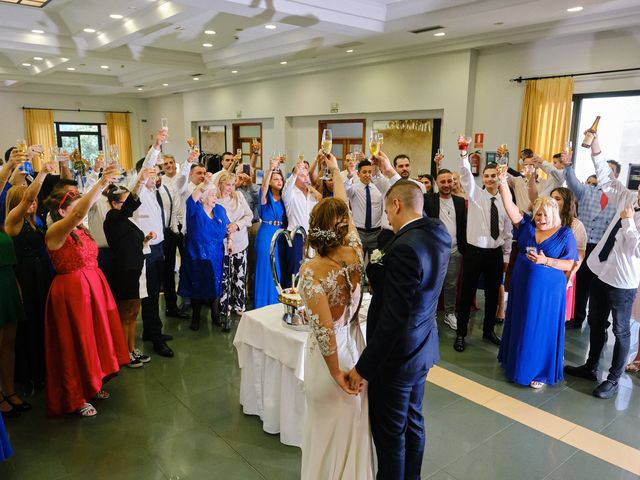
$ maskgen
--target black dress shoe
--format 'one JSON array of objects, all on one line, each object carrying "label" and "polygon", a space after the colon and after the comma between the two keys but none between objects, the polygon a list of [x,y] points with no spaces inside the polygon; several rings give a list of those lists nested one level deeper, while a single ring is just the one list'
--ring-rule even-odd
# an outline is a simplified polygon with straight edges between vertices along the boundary
[{"label": "black dress shoe", "polygon": [[175,309],[171,309],[169,310],[165,310],[165,316],[170,317],[182,319],[186,319],[190,317],[185,313],[179,311],[179,310]]},{"label": "black dress shoe", "polygon": [[154,351],[159,355],[165,357],[173,357],[174,353],[172,349],[167,345],[165,341],[155,341],[153,344]]},{"label": "black dress shoe", "polygon": [[618,381],[606,380],[600,384],[595,388],[593,392],[593,396],[603,399],[608,399],[614,396],[618,393]]},{"label": "black dress shoe", "polygon": [[466,346],[464,337],[459,335],[457,335],[453,347],[457,352],[462,352],[464,351]]},{"label": "black dress shoe", "polygon": [[493,332],[488,332],[490,333],[484,333],[482,337],[483,339],[484,340],[497,346],[501,346],[501,338],[498,336]]},{"label": "black dress shoe", "polygon": [[198,331],[200,328],[200,318],[196,317],[193,317],[189,326],[190,330],[194,331]]},{"label": "black dress shoe", "polygon": [[578,366],[565,366],[564,371],[566,374],[582,378],[593,381],[597,381],[597,369],[592,368],[586,365]]},{"label": "black dress shoe", "polygon": [[[161,334],[159,338],[164,342],[173,340],[173,336],[171,335],[165,334]],[[142,338],[143,341],[153,341],[153,339],[146,335],[143,335]]]},{"label": "black dress shoe", "polygon": [[5,396],[6,401],[15,409],[16,409],[20,412],[24,412],[28,411],[32,409],[32,405],[29,403],[23,400],[20,404],[12,402],[9,398],[14,397],[18,394],[13,394]]},{"label": "black dress shoe", "polygon": [[582,322],[578,321],[575,320],[575,319],[567,322],[565,322],[565,329],[578,329],[578,330],[582,329]]}]

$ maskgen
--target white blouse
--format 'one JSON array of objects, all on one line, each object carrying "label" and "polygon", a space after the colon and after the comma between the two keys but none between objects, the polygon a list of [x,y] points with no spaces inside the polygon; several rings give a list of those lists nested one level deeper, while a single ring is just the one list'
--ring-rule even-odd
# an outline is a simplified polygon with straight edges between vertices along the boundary
[{"label": "white blouse", "polygon": [[237,254],[248,248],[249,243],[248,236],[248,228],[252,223],[253,214],[243,195],[234,191],[230,196],[217,199],[217,203],[224,207],[230,222],[237,224],[238,230],[234,233],[232,238],[233,242],[233,247],[232,254]]}]

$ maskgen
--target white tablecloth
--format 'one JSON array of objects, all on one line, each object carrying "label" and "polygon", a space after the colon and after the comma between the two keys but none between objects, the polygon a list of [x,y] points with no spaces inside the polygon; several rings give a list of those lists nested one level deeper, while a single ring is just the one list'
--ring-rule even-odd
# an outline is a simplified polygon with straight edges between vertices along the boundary
[{"label": "white tablecloth", "polygon": [[271,434],[280,433],[280,439],[283,444],[300,447],[302,443],[302,436],[305,402],[303,387],[305,348],[309,332],[296,331],[283,326],[282,317],[284,310],[283,305],[277,304],[244,313],[241,319],[233,342],[238,354],[238,360],[241,371],[240,401],[244,414],[257,415],[262,419],[264,431]]}]

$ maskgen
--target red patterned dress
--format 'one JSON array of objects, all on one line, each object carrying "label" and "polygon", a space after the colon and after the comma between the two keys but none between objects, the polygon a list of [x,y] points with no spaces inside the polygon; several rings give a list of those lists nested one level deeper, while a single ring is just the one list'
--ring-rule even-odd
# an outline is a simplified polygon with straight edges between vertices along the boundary
[{"label": "red patterned dress", "polygon": [[120,366],[130,362],[119,315],[112,294],[104,276],[97,263],[97,245],[83,229],[74,229],[78,239],[77,243],[69,235],[61,248],[48,252],[56,272],[48,295],[45,314],[46,393],[48,415],[60,415],[76,411],[96,395],[108,378],[118,373]]}]

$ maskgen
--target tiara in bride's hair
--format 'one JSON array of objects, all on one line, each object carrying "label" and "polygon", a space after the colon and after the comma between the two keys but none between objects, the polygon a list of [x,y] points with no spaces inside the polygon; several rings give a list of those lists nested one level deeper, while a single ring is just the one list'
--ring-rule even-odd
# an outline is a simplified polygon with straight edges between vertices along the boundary
[{"label": "tiara in bride's hair", "polygon": [[310,239],[318,240],[333,241],[337,241],[337,236],[335,232],[331,230],[325,230],[318,228],[311,228],[308,235]]}]

